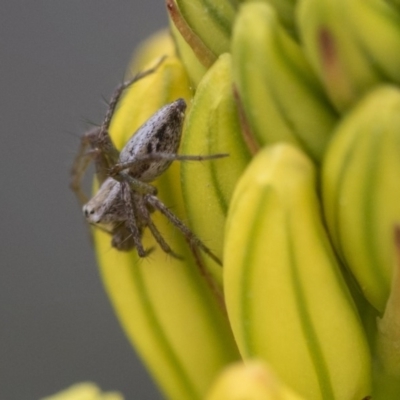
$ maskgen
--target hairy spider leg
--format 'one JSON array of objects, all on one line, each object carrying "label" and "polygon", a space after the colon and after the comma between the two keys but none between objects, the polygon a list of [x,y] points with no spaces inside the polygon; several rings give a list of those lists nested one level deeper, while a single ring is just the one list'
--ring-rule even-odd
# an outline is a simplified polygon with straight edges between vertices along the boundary
[{"label": "hairy spider leg", "polygon": [[146,225],[150,230],[154,238],[160,246],[165,253],[169,254],[175,258],[183,260],[183,257],[173,251],[166,241],[165,241],[160,232],[155,225],[151,219],[151,215],[144,200],[144,196],[137,193],[134,193],[133,197],[136,205],[137,206],[141,216],[142,216]]},{"label": "hairy spider leg", "polygon": [[[179,259],[182,257],[172,251],[169,246],[162,237],[161,234],[152,222],[150,214],[146,217],[147,212],[143,212],[139,205],[134,201],[139,197],[144,203],[147,211],[147,204],[158,210],[175,226],[181,231],[192,249],[196,246],[201,249],[218,264],[222,267],[222,262],[185,224],[173,213],[172,213],[164,203],[156,197],[157,190],[154,186],[138,180],[123,172],[118,174],[122,186],[123,183],[126,191],[127,184],[134,194],[130,196],[132,203],[127,204],[127,200],[123,200],[125,204],[130,210],[126,213],[130,216],[129,219],[136,218],[134,208],[139,206],[139,210],[156,241],[164,251]],[[132,233],[135,244],[139,241],[141,242],[140,231],[139,237],[135,240],[136,230],[132,225]],[[145,257],[141,255],[138,249],[138,251],[139,257]]]},{"label": "hairy spider leg", "polygon": [[148,183],[144,182],[141,181],[135,178],[124,172],[121,172],[115,176],[112,176],[112,178],[122,183],[123,182],[128,182],[131,188],[134,192],[137,192],[143,194],[151,194],[156,195],[157,193],[157,188]]},{"label": "hairy spider leg", "polygon": [[222,266],[222,262],[187,226],[173,213],[172,213],[164,203],[155,196],[151,194],[145,194],[144,197],[144,201],[158,210],[175,226],[181,231],[184,236],[188,241],[191,247],[196,246],[202,250],[219,265]]},{"label": "hairy spider leg", "polygon": [[230,155],[226,153],[213,154],[211,155],[184,155],[168,153],[155,152],[144,155],[135,156],[135,160],[130,161],[126,162],[121,162],[114,165],[109,172],[110,176],[114,177],[120,172],[124,170],[132,167],[141,162],[146,161],[164,160],[179,161],[199,161],[216,159],[226,157]]},{"label": "hairy spider leg", "polygon": [[82,136],[80,146],[77,155],[74,160],[71,170],[71,175],[70,188],[76,195],[79,201],[84,204],[88,201],[88,197],[83,192],[81,185],[84,174],[91,161],[95,160],[95,164],[96,174],[100,184],[105,180],[108,174],[107,167],[99,149],[95,149],[95,141],[98,135],[99,129],[98,127],[87,132]]},{"label": "hairy spider leg", "polygon": [[121,196],[124,204],[127,217],[127,224],[132,235],[133,241],[138,254],[141,257],[145,257],[149,253],[144,250],[141,240],[141,232],[138,226],[137,220],[137,216],[135,215],[135,211],[131,194],[130,185],[126,182],[121,182]]},{"label": "hairy spider leg", "polygon": [[98,133],[98,144],[101,150],[110,160],[110,167],[118,162],[119,157],[119,153],[112,142],[108,132],[110,124],[116,108],[119,102],[124,91],[130,86],[136,82],[153,73],[154,73],[165,59],[167,57],[163,56],[157,63],[153,68],[138,73],[132,78],[118,85],[114,91],[109,104],[105,117]]}]

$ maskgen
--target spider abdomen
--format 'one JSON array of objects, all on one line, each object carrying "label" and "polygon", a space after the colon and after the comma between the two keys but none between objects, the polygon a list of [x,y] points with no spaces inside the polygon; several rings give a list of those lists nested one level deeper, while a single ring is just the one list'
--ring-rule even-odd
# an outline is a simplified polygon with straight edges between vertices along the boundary
[{"label": "spider abdomen", "polygon": [[172,161],[171,159],[151,158],[152,155],[161,154],[175,155],[178,150],[180,142],[186,104],[183,99],[179,99],[163,107],[159,110],[137,130],[121,151],[119,161],[121,163],[132,163],[125,171],[134,178],[144,182],[151,182],[168,169]]}]

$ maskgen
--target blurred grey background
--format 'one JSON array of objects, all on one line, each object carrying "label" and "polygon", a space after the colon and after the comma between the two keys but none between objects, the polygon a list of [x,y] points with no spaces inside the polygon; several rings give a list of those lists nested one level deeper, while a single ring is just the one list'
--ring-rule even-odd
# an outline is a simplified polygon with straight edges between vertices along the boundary
[{"label": "blurred grey background", "polygon": [[0,223],[0,400],[34,400],[53,393],[79,381],[92,380],[106,390],[118,389],[129,399],[161,399],[160,395],[121,331],[104,294],[85,226],[76,200],[68,189],[69,169],[79,142],[78,136],[89,126],[83,121],[100,122],[106,107],[101,97],[108,98],[121,79],[135,46],[151,33],[167,24],[164,2],[160,0],[0,0]]}]

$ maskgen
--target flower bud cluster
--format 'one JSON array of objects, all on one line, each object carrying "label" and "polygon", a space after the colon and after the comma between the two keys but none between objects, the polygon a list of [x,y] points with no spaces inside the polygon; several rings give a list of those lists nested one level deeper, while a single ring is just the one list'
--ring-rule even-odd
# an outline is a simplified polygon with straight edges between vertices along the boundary
[{"label": "flower bud cluster", "polygon": [[124,330],[168,399],[261,399],[360,400],[372,395],[374,399],[400,399],[400,382],[400,124],[400,14],[396,0],[248,0],[166,0],[172,36],[165,32],[148,41],[135,58],[135,69],[145,70],[161,56],[168,56],[156,72],[129,88],[113,119],[110,131],[117,148],[121,148],[130,136],[158,107],[183,97],[188,104],[180,153],[205,155],[229,153],[229,157],[201,162],[176,163],[156,181],[160,196],[223,261],[223,267],[205,258],[206,269],[225,301],[222,307],[171,224],[155,219],[162,232],[185,257],[184,261],[169,259],[158,249],[143,261],[133,252],[125,254],[109,248],[109,239],[101,232],[96,233],[97,252],[104,284]]}]

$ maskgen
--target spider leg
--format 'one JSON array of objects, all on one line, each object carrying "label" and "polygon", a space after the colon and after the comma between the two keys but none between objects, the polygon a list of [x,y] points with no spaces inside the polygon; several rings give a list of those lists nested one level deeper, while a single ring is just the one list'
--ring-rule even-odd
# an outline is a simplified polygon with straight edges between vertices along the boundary
[{"label": "spider leg", "polygon": [[134,208],[132,200],[130,185],[126,182],[121,182],[121,197],[124,204],[125,209],[127,216],[127,226],[131,232],[133,241],[138,254],[141,257],[146,257],[148,254],[148,252],[144,250],[141,240],[141,233],[138,226]]},{"label": "spider leg", "polygon": [[105,117],[102,124],[100,128],[99,137],[102,141],[104,136],[108,136],[108,132],[112,117],[114,113],[118,103],[125,89],[126,89],[131,85],[145,77],[155,72],[164,60],[165,60],[166,56],[162,56],[157,63],[153,68],[138,73],[132,78],[124,82],[117,86],[113,93],[110,101],[108,107]]},{"label": "spider leg", "polygon": [[121,221],[120,223],[115,226],[112,232],[112,246],[121,251],[128,251],[135,247],[135,243],[133,242],[132,235],[130,231],[127,227],[125,221]]},{"label": "spider leg", "polygon": [[174,214],[155,196],[151,194],[144,195],[145,202],[149,204],[159,211],[174,225],[180,230],[189,244],[192,249],[196,246],[202,250],[212,259],[218,264],[222,267],[222,262],[190,229]]},{"label": "spider leg", "polygon": [[170,153],[164,153],[160,152],[158,153],[151,153],[143,155],[137,156],[132,161],[116,163],[110,170],[110,176],[114,176],[125,169],[130,168],[144,161],[166,160],[177,161],[197,161],[210,160],[230,156],[226,153],[213,154],[209,155],[182,155]]},{"label": "spider leg", "polygon": [[153,186],[150,184],[141,181],[132,177],[128,174],[123,172],[120,172],[114,176],[110,175],[111,176],[116,180],[120,181],[121,182],[128,182],[133,191],[136,192],[143,194],[151,194],[156,195],[157,193],[157,189]]},{"label": "spider leg", "polygon": [[179,259],[183,259],[181,256],[174,252],[162,236],[160,232],[155,225],[151,219],[150,213],[145,203],[144,199],[142,195],[136,195],[135,198],[135,202],[137,205],[138,209],[146,224],[150,230],[154,238],[160,246],[165,253],[169,254],[175,258]]},{"label": "spider leg", "polygon": [[95,138],[98,136],[99,128],[87,132],[82,136],[80,146],[77,154],[74,160],[71,170],[70,188],[75,194],[80,202],[84,205],[88,200],[87,196],[84,193],[81,186],[84,174],[90,163],[94,158],[96,166],[96,173],[101,184],[106,179],[107,170],[98,149],[95,148]]}]

